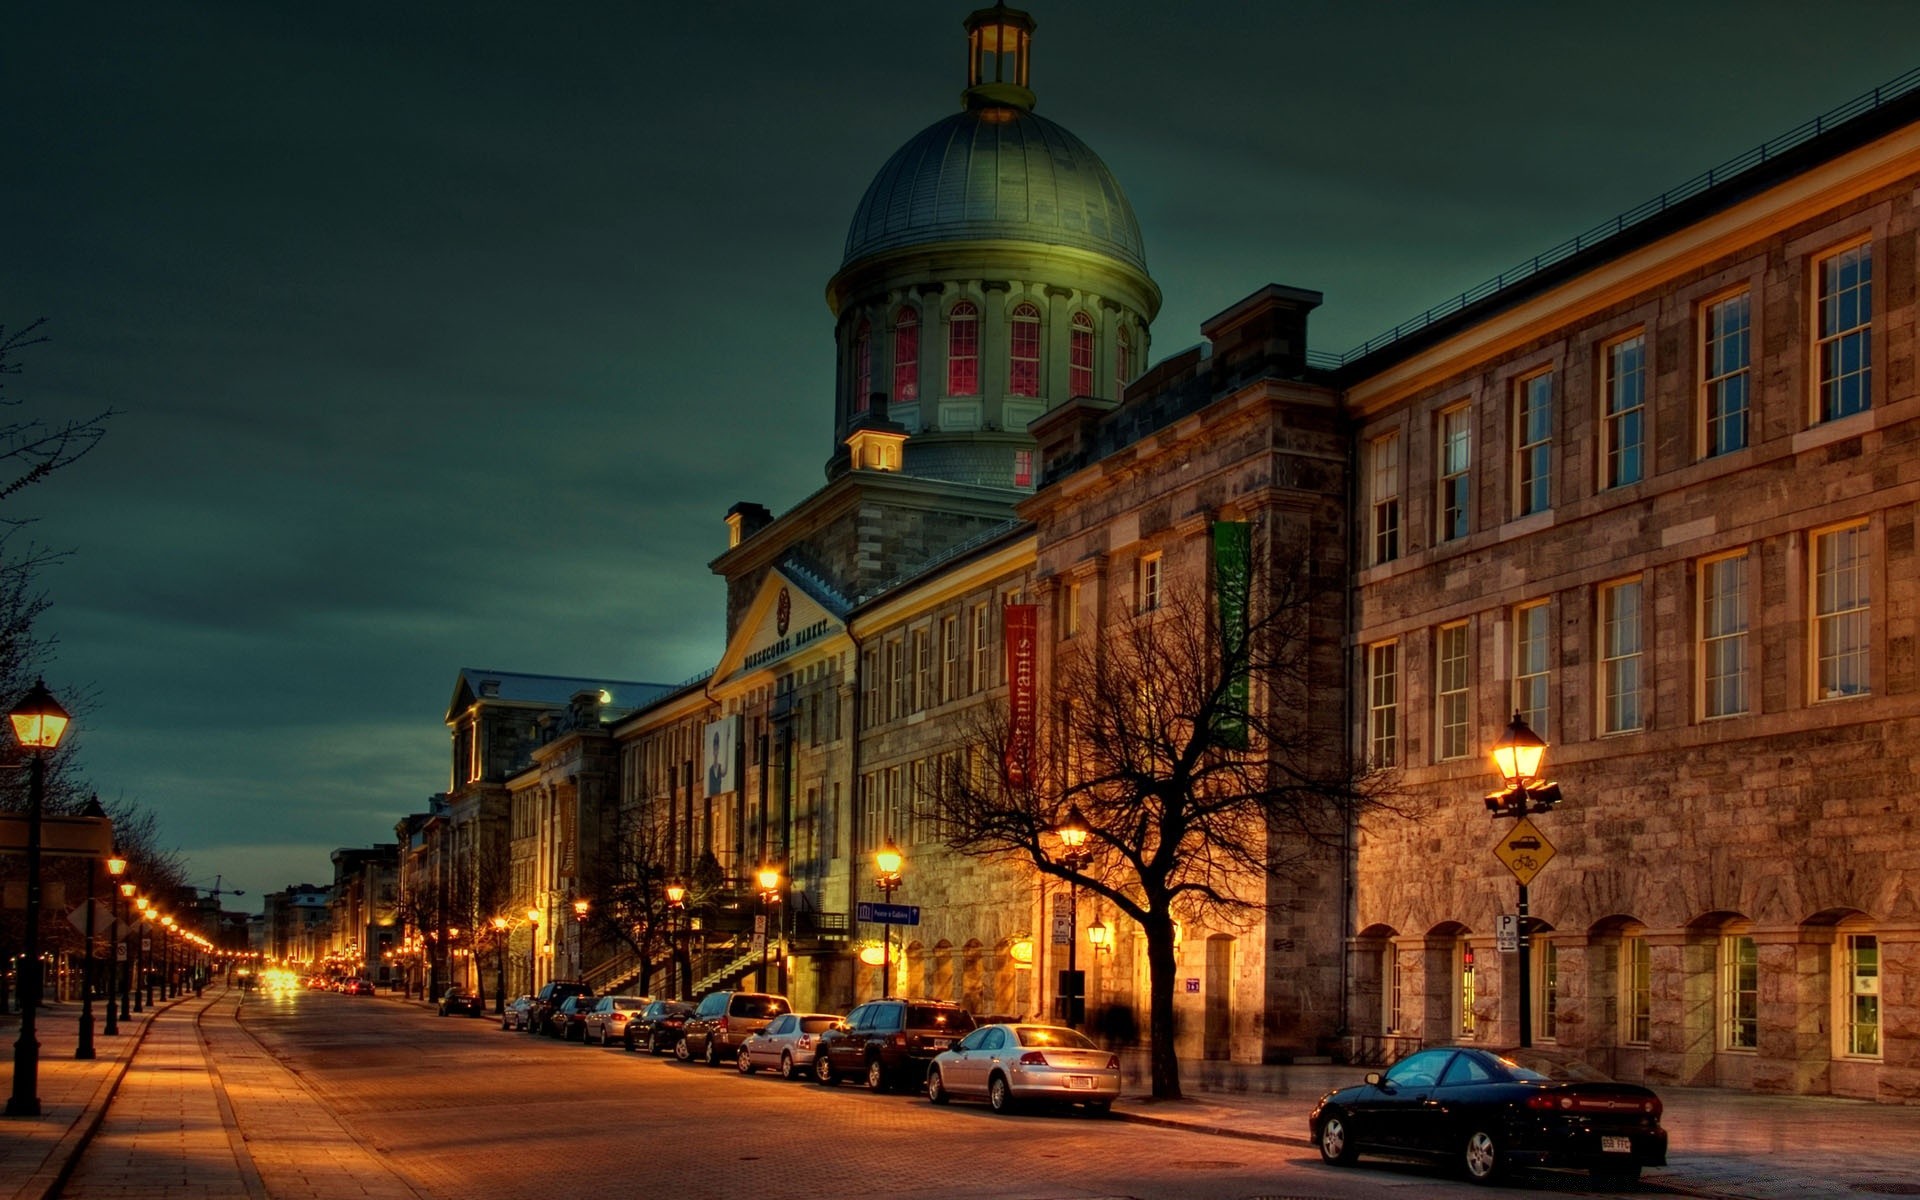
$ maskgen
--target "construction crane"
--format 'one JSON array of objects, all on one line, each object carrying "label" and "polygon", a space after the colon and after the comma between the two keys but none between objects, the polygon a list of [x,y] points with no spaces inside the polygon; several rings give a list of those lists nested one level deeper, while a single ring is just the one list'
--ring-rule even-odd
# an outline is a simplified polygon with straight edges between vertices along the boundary
[{"label": "construction crane", "polygon": [[232,895],[239,896],[245,894],[244,889],[226,889],[221,886],[223,879],[222,875],[216,873],[216,881],[214,886],[210,888],[201,887],[200,889],[210,899],[225,895]]}]

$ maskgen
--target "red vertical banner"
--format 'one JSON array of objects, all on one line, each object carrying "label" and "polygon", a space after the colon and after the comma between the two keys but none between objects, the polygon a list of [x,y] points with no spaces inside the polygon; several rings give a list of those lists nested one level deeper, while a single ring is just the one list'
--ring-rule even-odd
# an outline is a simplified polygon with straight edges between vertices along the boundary
[{"label": "red vertical banner", "polygon": [[1007,604],[1003,610],[1006,672],[1009,698],[1009,721],[1003,773],[1010,787],[1028,786],[1035,739],[1037,696],[1037,606],[1032,604]]}]

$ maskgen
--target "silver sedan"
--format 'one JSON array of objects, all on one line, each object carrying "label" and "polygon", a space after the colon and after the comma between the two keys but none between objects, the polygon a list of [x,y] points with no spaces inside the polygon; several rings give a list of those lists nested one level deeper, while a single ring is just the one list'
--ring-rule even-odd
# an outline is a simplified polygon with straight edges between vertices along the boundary
[{"label": "silver sedan", "polygon": [[1010,1112],[1023,1103],[1083,1104],[1091,1113],[1105,1114],[1120,1094],[1120,1067],[1118,1058],[1073,1029],[1055,1026],[1026,1024],[998,1024],[979,1027],[933,1060],[926,1079],[926,1095],[934,1104],[943,1104],[953,1097],[983,1097],[996,1112]]},{"label": "silver sedan", "polygon": [[738,1052],[737,1065],[741,1074],[749,1074],[758,1069],[776,1070],[785,1079],[805,1078],[812,1067],[819,1035],[842,1019],[838,1015],[815,1013],[786,1013],[774,1018],[764,1030],[749,1037]]}]

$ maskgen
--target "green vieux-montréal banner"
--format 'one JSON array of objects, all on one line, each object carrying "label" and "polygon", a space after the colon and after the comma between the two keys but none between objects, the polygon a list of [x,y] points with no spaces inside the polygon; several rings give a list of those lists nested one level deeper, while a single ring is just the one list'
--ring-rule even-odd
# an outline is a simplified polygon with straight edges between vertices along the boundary
[{"label": "green vieux-montr\u00e9al banner", "polygon": [[1250,694],[1247,652],[1250,555],[1250,526],[1244,522],[1214,522],[1211,528],[1215,596],[1225,685],[1222,692],[1223,708],[1214,721],[1215,736],[1227,747],[1245,749],[1248,742],[1246,713]]}]

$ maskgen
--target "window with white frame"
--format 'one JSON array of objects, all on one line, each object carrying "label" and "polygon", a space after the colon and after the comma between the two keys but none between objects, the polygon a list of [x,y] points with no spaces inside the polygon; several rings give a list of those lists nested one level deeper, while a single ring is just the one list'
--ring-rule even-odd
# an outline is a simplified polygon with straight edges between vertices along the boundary
[{"label": "window with white frame", "polygon": [[919,322],[917,312],[911,307],[903,307],[896,312],[893,341],[893,400],[898,403],[911,403],[918,399]]},{"label": "window with white frame", "polygon": [[1396,432],[1373,440],[1368,444],[1371,560],[1375,565],[1396,560],[1400,553],[1400,508],[1401,436]]},{"label": "window with white frame", "polygon": [[1702,562],[1699,577],[1699,622],[1702,716],[1709,720],[1748,712],[1748,647],[1747,554],[1743,552]]},{"label": "window with white frame", "polygon": [[973,606],[971,616],[973,643],[969,677],[969,692],[978,692],[991,686],[991,633],[987,603],[982,602]]},{"label": "window with white frame", "polygon": [[906,711],[909,682],[906,666],[905,646],[900,638],[893,638],[886,644],[886,663],[888,686],[887,720],[894,720],[904,716]]},{"label": "window with white frame", "polygon": [[1515,385],[1515,514],[1524,516],[1544,511],[1551,507],[1552,463],[1552,371],[1527,376]]},{"label": "window with white frame", "polygon": [[1383,985],[1382,1032],[1389,1035],[1400,1033],[1403,1028],[1404,983],[1398,947],[1390,942],[1382,951],[1382,979]]},{"label": "window with white frame", "polygon": [[1545,600],[1517,606],[1513,614],[1514,660],[1513,706],[1531,729],[1542,738],[1551,738],[1549,722],[1549,691],[1550,677],[1549,654],[1550,608]]},{"label": "window with white frame", "polygon": [[1704,451],[1708,457],[1742,449],[1747,445],[1751,348],[1750,293],[1744,292],[1704,306],[1703,319],[1702,391],[1705,424]]},{"label": "window with white frame", "polygon": [[1457,1035],[1461,1041],[1471,1041],[1477,1037],[1477,991],[1475,975],[1475,950],[1462,939],[1456,943],[1455,958],[1455,970],[1457,986],[1458,1008],[1456,1015]]},{"label": "window with white frame", "polygon": [[962,656],[958,617],[951,615],[940,618],[942,658],[940,697],[942,703],[951,702],[959,696]]},{"label": "window with white frame", "polygon": [[1848,933],[1842,935],[1839,947],[1841,954],[1839,976],[1842,1010],[1838,1024],[1843,1033],[1842,1053],[1849,1057],[1879,1058],[1881,1053],[1880,960],[1877,936],[1872,933]]},{"label": "window with white frame", "polygon": [[1863,243],[1828,256],[1818,264],[1816,355],[1818,367],[1818,420],[1827,421],[1865,410],[1870,406],[1872,279],[1871,244]]},{"label": "window with white frame", "polygon": [[1041,362],[1041,323],[1039,309],[1031,303],[1021,303],[1011,313],[1008,395],[1031,397],[1040,394]]},{"label": "window with white frame", "polygon": [[963,301],[954,306],[949,314],[947,375],[949,396],[970,396],[979,394],[978,369],[978,310],[971,302]]},{"label": "window with white frame", "polygon": [[1605,458],[1603,465],[1603,487],[1614,488],[1638,482],[1644,476],[1645,406],[1644,335],[1637,335],[1607,345],[1603,351],[1604,395],[1603,445]]},{"label": "window with white frame", "polygon": [[1604,586],[1600,593],[1600,636],[1602,732],[1610,734],[1638,730],[1643,727],[1642,694],[1642,581],[1635,579]]},{"label": "window with white frame", "polygon": [[1754,938],[1742,933],[1730,933],[1721,938],[1720,972],[1721,1044],[1723,1049],[1748,1050],[1757,1048],[1758,1018],[1758,956]]},{"label": "window with white frame", "polygon": [[1624,937],[1621,942],[1621,1036],[1624,1043],[1634,1045],[1648,1045],[1651,1035],[1651,984],[1650,949],[1646,937],[1637,934]]},{"label": "window with white frame", "polygon": [[864,680],[863,695],[863,723],[868,729],[880,724],[882,695],[880,673],[880,659],[878,650],[869,648],[862,653],[862,664]]},{"label": "window with white frame", "polygon": [[1437,506],[1438,524],[1437,540],[1444,542],[1463,538],[1470,532],[1471,482],[1471,411],[1466,405],[1442,411],[1438,420]]},{"label": "window with white frame", "polygon": [[1399,694],[1398,641],[1391,641],[1368,647],[1368,672],[1369,686],[1367,741],[1370,762],[1376,766],[1385,767],[1398,765],[1398,700]]},{"label": "window with white frame", "polygon": [[1548,1040],[1557,1040],[1558,1026],[1558,943],[1552,940],[1541,940],[1539,944],[1539,1003],[1535,1006],[1541,1015],[1540,1036]]},{"label": "window with white frame", "polygon": [[1131,380],[1133,368],[1132,339],[1127,327],[1123,324],[1116,329],[1115,344],[1116,380],[1117,388],[1122,387]]},{"label": "window with white frame", "polygon": [[1814,537],[1813,630],[1816,700],[1862,696],[1870,691],[1870,555],[1866,522],[1817,533]]},{"label": "window with white frame", "polygon": [[912,631],[912,682],[909,688],[909,700],[912,711],[920,711],[931,706],[933,697],[932,688],[933,670],[931,640],[931,630],[923,627]]},{"label": "window with white frame", "polygon": [[1136,611],[1142,613],[1154,611],[1160,607],[1162,596],[1161,592],[1163,559],[1160,552],[1141,554],[1136,563],[1135,593]]},{"label": "window with white frame", "polygon": [[1468,727],[1469,723],[1469,669],[1467,624],[1462,622],[1439,627],[1436,636],[1436,738],[1439,760],[1465,757],[1469,751]]},{"label": "window with white frame", "polygon": [[1012,473],[1013,485],[1018,488],[1031,488],[1034,482],[1033,475],[1034,452],[1030,449],[1018,449],[1013,452],[1013,466]]},{"label": "window with white frame", "polygon": [[1094,386],[1094,325],[1091,317],[1083,312],[1074,314],[1071,322],[1069,344],[1070,374],[1069,385],[1071,396],[1092,396]]},{"label": "window with white frame", "polygon": [[1062,601],[1061,626],[1064,638],[1072,638],[1078,636],[1081,631],[1082,584],[1077,581],[1069,583],[1062,591]]}]

